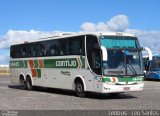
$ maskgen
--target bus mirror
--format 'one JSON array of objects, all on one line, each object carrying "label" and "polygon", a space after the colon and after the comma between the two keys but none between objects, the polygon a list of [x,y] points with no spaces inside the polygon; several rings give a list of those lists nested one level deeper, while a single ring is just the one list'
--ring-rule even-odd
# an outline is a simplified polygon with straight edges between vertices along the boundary
[{"label": "bus mirror", "polygon": [[152,52],[150,48],[146,47],[144,47],[143,50],[146,50],[148,52],[149,60],[152,60]]},{"label": "bus mirror", "polygon": [[151,61],[147,61],[147,63],[145,65],[145,70],[149,70],[150,65]]},{"label": "bus mirror", "polygon": [[101,46],[102,54],[103,61],[107,61],[108,60],[107,49],[103,46]]}]

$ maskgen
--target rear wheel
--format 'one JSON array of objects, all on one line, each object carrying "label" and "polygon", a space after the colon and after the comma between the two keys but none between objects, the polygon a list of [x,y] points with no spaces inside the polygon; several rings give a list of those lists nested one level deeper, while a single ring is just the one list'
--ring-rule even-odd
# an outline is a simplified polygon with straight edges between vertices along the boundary
[{"label": "rear wheel", "polygon": [[31,78],[29,76],[27,79],[26,77],[26,82],[27,90],[32,90],[33,89],[32,84]]},{"label": "rear wheel", "polygon": [[76,82],[76,88],[75,86],[76,95],[79,97],[85,97],[85,93],[83,83],[81,82]]},{"label": "rear wheel", "polygon": [[20,77],[20,86],[22,90],[25,90],[26,88],[26,83],[23,77]]}]

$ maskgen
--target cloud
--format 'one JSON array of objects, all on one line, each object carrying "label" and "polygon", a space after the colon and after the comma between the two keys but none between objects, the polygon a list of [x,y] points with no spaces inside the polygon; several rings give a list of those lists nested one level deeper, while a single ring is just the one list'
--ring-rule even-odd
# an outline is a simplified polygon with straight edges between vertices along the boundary
[{"label": "cloud", "polygon": [[121,32],[128,28],[129,24],[128,17],[125,15],[119,15],[112,17],[110,20],[105,23],[106,22],[99,22],[96,24],[95,24],[91,22],[86,22],[81,25],[80,28],[82,31],[91,31],[89,32],[96,31],[121,31]]},{"label": "cloud", "polygon": [[129,29],[129,21],[127,16],[125,15],[117,15],[113,17],[108,21],[104,22],[99,22],[96,24],[95,24],[91,22],[83,23],[81,26],[81,31],[91,31],[89,32],[96,31],[113,31],[129,33],[135,35],[139,38],[140,45],[144,47],[148,47],[152,49],[153,54],[160,54],[160,31],[156,30],[147,31],[143,30],[135,29]]},{"label": "cloud", "polygon": [[0,37],[0,50],[5,49],[9,49],[10,45],[21,43],[25,42],[26,41],[30,41],[39,40],[37,39],[53,36],[57,36],[61,34],[61,33],[65,33],[67,32],[57,31],[50,32],[40,31],[32,30],[26,31],[28,30],[24,31],[26,30],[9,30],[5,35],[1,36]]},{"label": "cloud", "polygon": [[99,22],[96,26],[96,30],[99,31],[107,31],[107,25],[103,22]]},{"label": "cloud", "polygon": [[126,29],[125,32],[128,33],[136,35],[139,39],[141,46],[145,46],[150,48],[152,50],[153,54],[160,54],[160,31],[152,31],[154,30],[150,31],[147,31],[135,29]]},{"label": "cloud", "polygon": [[50,32],[36,31],[37,30],[24,31],[20,30],[22,31],[13,30],[9,30],[6,34],[5,36],[1,37],[2,38],[0,42],[0,46],[1,50],[3,48],[9,48],[10,45],[18,43],[23,43],[25,41],[32,41],[42,38],[54,35],[60,33],[60,31]]},{"label": "cloud", "polygon": [[0,61],[4,61],[6,58],[6,56],[0,56]]},{"label": "cloud", "polygon": [[7,54],[2,54],[4,55],[0,55],[0,65],[4,64],[2,65],[4,65],[8,64],[9,60],[9,55]]},{"label": "cloud", "polygon": [[80,27],[82,31],[96,31],[96,25],[94,23],[88,22],[84,22],[86,23],[83,23]]},{"label": "cloud", "polygon": [[0,65],[3,64],[8,64],[9,62],[9,49],[10,45],[18,43],[23,43],[25,41],[32,41],[37,40],[41,38],[47,37],[55,35],[58,35],[63,32],[57,31],[51,32],[47,32],[32,30],[28,31],[18,30],[9,30],[6,34],[6,35],[0,37]]},{"label": "cloud", "polygon": [[[85,22],[80,26],[80,30],[83,31],[91,32],[94,31],[119,31],[136,35],[139,39],[140,43],[140,45],[144,47],[144,46],[148,47],[152,49],[153,54],[160,54],[160,31],[158,30],[153,30],[149,31],[137,29],[130,29],[129,26],[129,21],[127,16],[125,15],[118,15],[111,18],[111,19],[105,22],[98,22],[97,24],[90,22]],[[42,38],[55,35],[58,35],[63,32],[60,31],[48,32],[32,30],[27,31],[23,30],[9,30],[5,35],[1,36],[0,37],[0,64],[4,64],[9,61],[9,46],[16,43],[22,43],[25,41],[32,41]],[[3,51],[5,52],[2,52]]]},{"label": "cloud", "polygon": [[109,20],[111,21],[108,21],[106,27],[107,25],[108,30],[115,31],[124,31],[127,27],[128,29],[129,24],[128,17],[125,15],[116,15],[118,16],[114,16],[114,17]]}]

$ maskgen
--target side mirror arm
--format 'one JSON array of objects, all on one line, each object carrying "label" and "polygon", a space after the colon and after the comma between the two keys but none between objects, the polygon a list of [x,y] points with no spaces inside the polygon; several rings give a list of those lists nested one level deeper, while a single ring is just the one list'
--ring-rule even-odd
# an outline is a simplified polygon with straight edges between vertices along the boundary
[{"label": "side mirror arm", "polygon": [[107,61],[108,59],[107,49],[103,46],[101,46],[102,53],[102,57],[103,61]]},{"label": "side mirror arm", "polygon": [[144,47],[143,50],[147,51],[149,56],[149,60],[152,60],[152,52],[150,48],[146,47]]}]

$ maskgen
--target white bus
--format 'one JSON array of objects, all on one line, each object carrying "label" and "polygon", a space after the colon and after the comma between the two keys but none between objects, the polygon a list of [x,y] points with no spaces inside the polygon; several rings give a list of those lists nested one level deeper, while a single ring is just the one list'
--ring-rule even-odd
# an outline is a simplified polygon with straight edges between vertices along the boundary
[{"label": "white bus", "polygon": [[97,32],[93,33],[78,33],[67,35],[63,35],[56,37],[50,37],[41,39],[37,41],[30,42],[26,42],[21,44],[12,45],[10,49],[10,62],[11,82],[20,84],[21,88],[31,90],[35,86],[39,86],[55,88],[71,90],[75,91],[77,96],[84,97],[86,92],[91,92],[106,93],[111,96],[115,96],[122,92],[131,91],[142,91],[144,86],[143,79],[143,68],[142,53],[142,49],[139,44],[137,37],[129,34],[113,32]]}]

